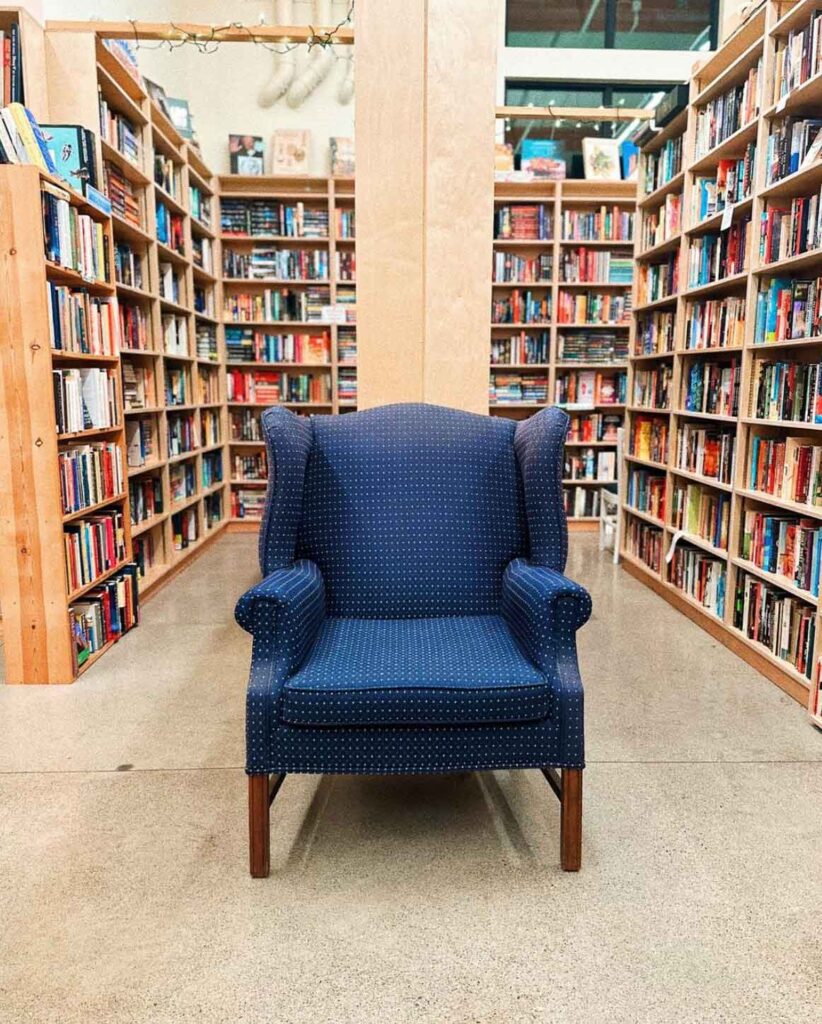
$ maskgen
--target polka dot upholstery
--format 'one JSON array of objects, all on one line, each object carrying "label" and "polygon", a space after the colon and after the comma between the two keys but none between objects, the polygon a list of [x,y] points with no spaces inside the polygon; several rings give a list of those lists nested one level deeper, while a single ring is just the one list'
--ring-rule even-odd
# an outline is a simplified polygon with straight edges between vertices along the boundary
[{"label": "polka dot upholstery", "polygon": [[259,535],[259,555],[261,570],[264,576],[278,568],[289,567],[294,559],[295,543],[302,512],[305,470],[312,445],[313,431],[311,418],[299,416],[280,406],[267,408],[261,419],[266,440],[269,471],[269,478],[266,505]]},{"label": "polka dot upholstery", "polygon": [[513,443],[513,422],[419,404],[389,406],[341,417],[315,416],[312,449],[306,469],[302,516],[296,553],[317,563],[325,581],[329,615],[363,618],[396,618],[494,614],[499,610],[501,576],[510,559],[527,552],[525,509]]},{"label": "polka dot upholstery", "polygon": [[247,772],[414,773],[535,767],[583,767],[583,691],[577,667],[575,633],[591,614],[588,593],[562,575],[567,553],[567,531],[561,493],[562,456],[568,418],[561,410],[548,409],[521,423],[411,403],[337,417],[298,417],[283,408],[268,409],[263,418],[269,455],[270,480],[259,548],[264,580],[239,599],[236,619],[254,637],[247,705]]},{"label": "polka dot upholstery", "polygon": [[327,618],[304,665],[285,682],[281,700],[281,719],[294,725],[429,724],[537,720],[549,716],[553,686],[523,654],[503,619],[498,616],[466,616],[396,620]]},{"label": "polka dot upholstery", "polygon": [[576,632],[590,617],[592,606],[590,595],[581,586],[569,580],[556,570],[531,565],[523,559],[516,559],[508,567],[504,575],[502,610],[509,629],[531,661],[553,682],[557,700],[556,715],[561,727],[559,758],[564,761],[581,758],[584,747],[583,724],[583,692],[578,669],[575,639]]},{"label": "polka dot upholstery", "polygon": [[562,479],[564,463],[564,445],[567,433],[568,418],[561,410],[551,409],[539,413],[517,424],[514,439],[514,446],[523,482],[529,534],[529,557],[536,564],[563,571],[567,560],[568,539],[567,522],[562,499]]}]

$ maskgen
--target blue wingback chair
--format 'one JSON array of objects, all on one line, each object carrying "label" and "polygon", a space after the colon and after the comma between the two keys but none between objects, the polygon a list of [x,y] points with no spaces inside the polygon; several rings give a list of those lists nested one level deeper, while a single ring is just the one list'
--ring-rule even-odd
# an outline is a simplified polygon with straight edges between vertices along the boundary
[{"label": "blue wingback chair", "polygon": [[300,417],[278,406],[263,413],[270,477],[258,549],[263,579],[240,598],[235,618],[254,638],[247,702],[247,750],[251,874],[258,878],[269,873],[269,807],[287,773],[427,773],[524,768],[540,768],[561,800],[561,862],[566,871],[580,868],[583,747],[583,693],[578,670],[575,633],[589,618],[592,603],[586,591],[563,575],[567,552],[567,527],[560,488],[568,417],[559,409],[547,409],[521,423],[422,404],[398,404],[340,416]]}]

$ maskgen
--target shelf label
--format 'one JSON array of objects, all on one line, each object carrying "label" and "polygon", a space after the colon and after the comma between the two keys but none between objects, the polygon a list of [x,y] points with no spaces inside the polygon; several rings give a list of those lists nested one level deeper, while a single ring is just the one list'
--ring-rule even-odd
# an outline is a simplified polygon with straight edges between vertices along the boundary
[{"label": "shelf label", "polygon": [[725,206],[720,226],[720,231],[726,231],[731,225],[734,207],[732,203]]},{"label": "shelf label", "polygon": [[789,94],[785,94],[785,95],[781,97],[776,106],[775,112],[778,114],[784,110],[786,106]]}]

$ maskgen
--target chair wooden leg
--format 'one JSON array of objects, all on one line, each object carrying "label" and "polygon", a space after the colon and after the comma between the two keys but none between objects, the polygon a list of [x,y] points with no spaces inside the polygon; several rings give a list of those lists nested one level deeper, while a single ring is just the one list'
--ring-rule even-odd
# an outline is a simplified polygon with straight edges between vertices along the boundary
[{"label": "chair wooden leg", "polygon": [[250,873],[252,877],[259,878],[268,877],[270,872],[270,832],[269,809],[270,805],[269,788],[269,775],[264,773],[248,775],[249,830]]},{"label": "chair wooden leg", "polygon": [[581,866],[582,828],[582,769],[562,769],[561,819],[561,866],[564,871],[579,871]]}]

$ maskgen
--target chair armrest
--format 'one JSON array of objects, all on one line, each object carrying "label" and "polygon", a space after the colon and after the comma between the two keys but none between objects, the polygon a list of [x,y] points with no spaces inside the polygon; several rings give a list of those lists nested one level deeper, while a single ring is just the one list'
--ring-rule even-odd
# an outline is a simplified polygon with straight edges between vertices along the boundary
[{"label": "chair armrest", "polygon": [[559,649],[569,643],[573,646],[576,631],[587,622],[592,610],[591,598],[585,589],[555,570],[539,566],[532,566],[524,559],[514,559],[507,567],[503,577],[502,608],[507,624],[534,662],[544,671],[551,670]]},{"label": "chair armrest", "polygon": [[509,628],[526,654],[556,688],[558,726],[560,730],[560,747],[563,765],[580,768],[583,761],[583,690],[578,667],[576,648],[576,631],[589,619],[592,608],[591,597],[585,589],[555,570],[529,564],[525,559],[515,559],[508,565],[503,576],[502,611]]},{"label": "chair armrest", "polygon": [[325,616],[325,594],[322,576],[316,564],[308,560],[300,560],[290,567],[276,569],[240,598],[235,609],[235,617],[240,626],[253,635],[252,662],[246,700],[246,772],[261,773],[270,771],[272,734],[276,721],[277,695],[285,680],[300,667],[316,638]]},{"label": "chair armrest", "polygon": [[314,641],[325,616],[325,592],[322,576],[316,564],[308,560],[295,561],[292,567],[275,570],[240,597],[235,609],[235,617],[240,626],[254,636],[256,652],[258,645],[275,665],[277,678],[283,678],[298,668]]}]

